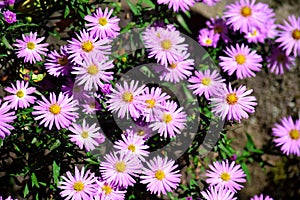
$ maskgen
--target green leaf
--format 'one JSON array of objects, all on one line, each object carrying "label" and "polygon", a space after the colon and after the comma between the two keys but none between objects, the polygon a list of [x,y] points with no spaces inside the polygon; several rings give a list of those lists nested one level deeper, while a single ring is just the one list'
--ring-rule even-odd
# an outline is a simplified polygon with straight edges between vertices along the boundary
[{"label": "green leaf", "polygon": [[70,11],[69,6],[67,4],[64,12],[64,18],[65,18],[69,15]]},{"label": "green leaf", "polygon": [[137,8],[130,0],[126,0],[126,1],[128,4],[130,8],[134,15],[139,15],[140,13],[140,12]]},{"label": "green leaf", "polygon": [[2,40],[3,44],[7,47],[5,48],[12,49],[14,48],[10,45],[5,36],[2,36]]},{"label": "green leaf", "polygon": [[57,139],[54,144],[50,147],[50,151],[53,151],[51,150],[55,149],[61,145],[61,144],[60,140]]},{"label": "green leaf", "polygon": [[39,26],[39,25],[31,23],[32,24],[28,24],[20,23],[21,24],[12,25],[14,26],[10,26],[5,30],[13,30],[20,27],[27,26]]},{"label": "green leaf", "polygon": [[55,184],[57,185],[57,184],[59,180],[58,179],[60,175],[60,166],[57,165],[55,161],[53,161],[53,179]]},{"label": "green leaf", "polygon": [[36,176],[34,172],[33,174],[32,172],[31,177],[32,186],[34,186],[34,185],[38,188],[39,188],[39,184]]},{"label": "green leaf", "polygon": [[155,4],[150,0],[143,0],[143,4],[144,3],[148,5],[153,9],[155,8]]},{"label": "green leaf", "polygon": [[29,191],[27,183],[26,183],[23,193],[23,197],[25,198],[29,193]]},{"label": "green leaf", "polygon": [[187,24],[182,16],[183,15],[177,15],[177,20],[180,25],[190,34],[192,34],[192,32],[189,28]]},{"label": "green leaf", "polygon": [[249,183],[250,185],[251,183],[251,179],[250,172],[245,162],[244,162],[240,164],[242,165],[241,166],[246,175],[247,180]]}]

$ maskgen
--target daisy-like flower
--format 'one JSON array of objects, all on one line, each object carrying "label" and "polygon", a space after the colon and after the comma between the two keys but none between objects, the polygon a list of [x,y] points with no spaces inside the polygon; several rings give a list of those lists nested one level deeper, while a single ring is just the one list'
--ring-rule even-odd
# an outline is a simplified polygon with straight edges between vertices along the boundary
[{"label": "daisy-like flower", "polygon": [[100,91],[105,95],[110,94],[111,93],[112,85],[109,83],[105,83],[107,84],[103,84],[100,88]]},{"label": "daisy-like flower", "polygon": [[266,13],[262,12],[263,8],[262,4],[255,4],[255,0],[239,0],[232,4],[226,6],[226,11],[224,12],[224,16],[227,20],[227,24],[231,26],[232,27],[234,31],[238,31],[246,33],[252,30],[250,29],[254,27],[255,27],[259,28],[264,27],[268,19]]},{"label": "daisy-like flower", "polygon": [[92,114],[96,115],[96,111],[98,111],[102,108],[101,105],[96,98],[97,97],[90,96],[92,97],[89,97],[84,100],[84,104],[81,105],[83,108],[82,112],[89,115],[94,115]]},{"label": "daisy-like flower", "polygon": [[74,112],[79,109],[76,106],[76,102],[73,101],[73,97],[70,97],[60,92],[58,98],[57,98],[55,93],[50,93],[50,97],[49,100],[42,96],[42,101],[37,101],[38,105],[33,107],[34,111],[31,113],[36,116],[34,120],[41,120],[40,125],[44,124],[44,126],[49,128],[49,130],[51,130],[54,124],[58,130],[69,127],[74,120],[78,117],[78,113]]},{"label": "daisy-like flower", "polygon": [[168,5],[169,10],[171,7],[175,12],[179,12],[179,9],[183,11],[184,12],[188,10],[194,5],[195,1],[193,0],[158,0],[157,3],[159,4],[163,4]]},{"label": "daisy-like flower", "polygon": [[8,102],[4,102],[4,104],[0,99],[0,138],[3,139],[7,136],[11,135],[10,134],[10,130],[14,129],[14,127],[8,123],[12,123],[16,118],[15,113],[14,111],[10,111],[10,107]]},{"label": "daisy-like flower", "polygon": [[46,59],[45,66],[45,68],[49,74],[54,76],[57,77],[61,76],[65,76],[69,75],[71,70],[72,70],[73,65],[71,63],[68,58],[69,54],[68,53],[67,46],[61,46],[60,49],[60,53],[59,53],[55,50],[51,51],[48,55]]},{"label": "daisy-like flower", "polygon": [[6,89],[4,90],[12,94],[7,96],[3,99],[9,102],[11,108],[13,108],[16,110],[19,108],[26,108],[30,106],[30,104],[33,104],[36,98],[36,97],[30,95],[36,91],[36,88],[34,87],[27,87],[29,86],[29,82],[21,81],[17,80],[16,85],[12,84],[11,83],[11,87],[4,88]]},{"label": "daisy-like flower", "polygon": [[273,47],[270,56],[266,58],[267,62],[267,66],[270,70],[271,72],[276,74],[279,75],[284,74],[284,69],[289,70],[294,66],[296,65],[296,58],[293,56],[287,56],[283,50],[281,48],[277,47]]},{"label": "daisy-like flower", "polygon": [[120,28],[118,24],[120,20],[119,18],[115,17],[111,17],[113,12],[113,9],[110,10],[106,7],[103,13],[102,8],[98,8],[92,15],[93,16],[87,15],[84,19],[89,22],[84,26],[88,27],[88,31],[90,31],[92,35],[97,36],[101,39],[106,38],[113,38],[117,36],[119,34]]},{"label": "daisy-like flower", "polygon": [[181,132],[184,128],[186,123],[186,119],[187,115],[186,114],[183,110],[183,107],[178,108],[178,106],[176,102],[172,101],[166,101],[165,105],[165,109],[164,111],[159,113],[158,117],[158,121],[154,122],[148,126],[154,131],[158,130],[158,133],[165,138],[169,137],[173,137],[177,134],[180,134]]},{"label": "daisy-like flower", "polygon": [[234,192],[231,191],[227,189],[223,188],[217,188],[213,186],[211,186],[206,190],[201,192],[201,193],[205,200],[214,200],[218,199],[227,200],[235,200],[238,198],[234,197]]},{"label": "daisy-like flower", "polygon": [[17,39],[16,38],[16,43],[12,45],[18,48],[16,53],[18,58],[24,57],[24,61],[26,62],[30,62],[30,64],[35,63],[38,61],[42,61],[42,59],[41,55],[46,55],[47,48],[44,48],[48,46],[48,43],[41,43],[45,38],[46,37],[37,38],[37,32],[33,33],[31,31],[29,35],[22,34],[22,36],[23,40]]},{"label": "daisy-like flower", "polygon": [[262,62],[262,57],[256,53],[256,50],[252,50],[247,46],[243,44],[240,46],[236,43],[236,47],[232,46],[231,47],[227,47],[225,51],[224,51],[228,57],[220,56],[220,61],[221,59],[220,65],[224,71],[228,73],[230,76],[235,73],[238,79],[241,79],[249,77],[253,77],[255,76],[255,72],[260,71],[262,66],[259,62]]},{"label": "daisy-like flower", "polygon": [[67,42],[71,43],[67,45],[69,46],[68,47],[69,59],[70,59],[74,62],[80,64],[82,64],[82,60],[88,56],[86,55],[93,54],[100,54],[105,55],[109,53],[111,49],[111,45],[109,44],[110,40],[106,38],[99,40],[99,36],[93,37],[90,33],[83,29],[84,30],[81,30],[79,35],[76,33],[78,39],[72,38],[72,40]]},{"label": "daisy-like flower", "polygon": [[17,200],[19,199],[14,199],[10,196],[4,199],[1,195],[0,197],[0,200]]},{"label": "daisy-like flower", "polygon": [[125,130],[125,134],[133,134],[137,137],[141,137],[144,140],[146,140],[151,137],[153,132],[151,128],[150,129],[148,123],[146,123],[142,125],[140,124],[134,124],[134,125],[129,127],[129,128]]},{"label": "daisy-like flower", "polygon": [[265,32],[264,34],[260,29],[253,27],[252,30],[245,34],[245,38],[247,39],[248,43],[256,43],[261,42],[259,43],[264,43],[265,40],[267,36]]},{"label": "daisy-like flower", "polygon": [[295,57],[298,55],[300,55],[300,17],[297,17],[297,18],[293,15],[292,15],[288,17],[288,21],[284,21],[284,25],[278,25],[278,27],[282,30],[278,31],[278,37],[276,40],[276,42],[280,43],[279,46],[283,48],[284,51],[285,49],[286,54],[289,55],[290,55],[292,52]]},{"label": "daisy-like flower", "polygon": [[4,11],[3,14],[4,18],[7,23],[11,24],[17,21],[16,16],[16,14],[15,13],[8,10],[6,11]]},{"label": "daisy-like flower", "polygon": [[179,170],[175,170],[178,166],[175,162],[175,161],[167,158],[167,157],[163,158],[159,156],[157,156],[150,160],[147,164],[148,168],[144,167],[142,174],[144,174],[140,176],[141,180],[140,182],[144,184],[147,184],[147,190],[153,193],[158,195],[163,194],[167,194],[165,193],[170,192],[174,189],[176,189],[179,184],[181,180],[180,179],[181,175]]},{"label": "daisy-like flower", "polygon": [[150,147],[144,144],[145,142],[141,137],[137,137],[136,135],[131,132],[132,133],[128,133],[125,137],[125,134],[122,134],[122,140],[115,141],[114,148],[124,152],[126,154],[132,154],[136,156],[142,161],[146,160],[143,158],[149,156],[149,152],[146,150]]},{"label": "daisy-like flower", "polygon": [[84,166],[80,171],[76,166],[75,168],[75,176],[73,176],[69,170],[66,174],[67,176],[62,176],[63,181],[59,182],[58,189],[59,187],[62,191],[60,193],[61,197],[63,197],[67,200],[73,199],[76,200],[82,200],[91,199],[93,195],[95,195],[97,191],[96,188],[97,187],[94,173],[90,173],[90,170],[89,170],[85,172]]},{"label": "daisy-like flower", "polygon": [[213,6],[217,4],[219,2],[223,0],[202,0],[202,4],[203,3],[209,6]]},{"label": "daisy-like flower", "polygon": [[[185,38],[180,36],[180,32],[178,31],[171,31],[167,29],[160,28],[159,30],[158,28],[156,35],[150,35],[146,30],[144,35],[143,33],[143,38],[146,48],[150,50],[148,58],[156,57],[155,58],[158,62],[159,63],[163,65],[168,66],[169,63],[173,63],[177,61],[182,55],[183,52],[187,51],[187,44],[182,44],[185,40]],[[154,30],[149,30],[152,31]]]},{"label": "daisy-like flower", "polygon": [[213,30],[215,34],[219,34],[221,39],[226,43],[227,43],[231,40],[230,39],[228,36],[228,28],[226,24],[225,18],[217,16],[214,20],[214,18],[212,18],[206,22],[206,26],[207,25],[209,29]]},{"label": "daisy-like flower", "polygon": [[297,156],[300,156],[300,121],[299,119],[294,122],[291,116],[287,117],[285,117],[282,119],[280,124],[275,124],[275,126],[272,130],[273,134],[276,138],[273,140],[276,144],[276,146],[280,146],[282,152],[287,155],[293,154]]},{"label": "daisy-like flower", "polygon": [[124,87],[122,87],[122,85],[118,83],[116,85],[116,89],[112,89],[112,93],[106,96],[110,98],[106,103],[108,103],[108,110],[115,112],[118,112],[118,117],[123,118],[124,118],[126,114],[127,119],[129,118],[128,113],[131,117],[135,118],[139,118],[144,109],[144,101],[142,95],[145,89],[145,85],[138,87],[138,80],[136,83],[133,79],[128,86],[127,82],[124,82]]},{"label": "daisy-like flower", "polygon": [[98,181],[97,179],[97,195],[92,199],[95,200],[123,200],[125,199],[125,195],[126,191],[122,191],[117,189],[119,188],[115,186],[106,182],[107,181]]},{"label": "daisy-like flower", "polygon": [[215,186],[216,190],[219,190],[220,188],[224,188],[229,190],[233,192],[236,192],[244,187],[240,183],[246,182],[246,178],[245,180],[246,175],[241,168],[241,165],[237,164],[233,161],[229,164],[228,160],[225,160],[225,161],[218,162],[220,161],[213,162],[213,164],[209,166],[209,169],[206,174],[207,178],[206,182],[210,184],[211,186]]},{"label": "daisy-like flower", "polygon": [[97,126],[96,123],[92,124],[91,126],[88,124],[87,124],[85,119],[83,119],[82,125],[80,124],[74,124],[68,128],[73,134],[70,134],[69,136],[71,141],[78,145],[80,149],[83,149],[83,147],[88,151],[94,150],[100,143],[98,143],[97,138],[102,138],[103,136],[104,135],[99,132],[100,131],[100,127],[95,127]]},{"label": "daisy-like flower", "polygon": [[141,171],[142,166],[141,162],[138,158],[138,157],[133,154],[125,154],[125,153],[121,151],[122,152],[113,152],[106,155],[105,156],[105,161],[101,162],[100,165],[100,170],[102,173],[104,180],[111,184],[113,184],[117,186],[124,187],[133,186],[136,182],[133,177],[138,177],[138,175]]},{"label": "daisy-like flower", "polygon": [[214,49],[217,45],[218,40],[219,41],[220,36],[217,32],[217,35],[214,30],[210,30],[206,28],[204,28],[199,31],[198,41],[200,45],[208,47],[214,47]]},{"label": "daisy-like flower", "polygon": [[223,88],[222,90],[218,90],[216,94],[214,94],[214,97],[210,99],[212,104],[212,112],[219,116],[220,116],[224,121],[226,117],[227,120],[235,120],[239,121],[243,118],[247,118],[249,117],[248,113],[253,113],[255,112],[255,108],[253,107],[257,105],[256,100],[257,99],[253,96],[248,96],[253,92],[252,88],[251,90],[247,90],[246,86],[242,86],[242,85],[238,88],[234,88],[233,90],[231,84],[228,85],[228,88],[225,83],[224,85],[223,83]]},{"label": "daisy-like flower", "polygon": [[267,195],[264,196],[264,194],[259,194],[261,195],[256,195],[253,197],[249,199],[252,200],[272,200],[274,199]]},{"label": "daisy-like flower", "polygon": [[113,72],[109,72],[106,70],[110,70],[114,67],[112,59],[111,61],[110,61],[102,55],[96,54],[90,54],[84,58],[83,62],[81,66],[76,67],[72,68],[75,70],[71,73],[77,75],[76,80],[77,81],[79,85],[84,85],[84,89],[89,91],[93,89],[98,90],[103,84],[108,82],[113,79]]},{"label": "daisy-like flower", "polygon": [[220,74],[215,70],[212,71],[212,73],[209,69],[202,72],[203,71],[195,71],[195,76],[192,76],[188,81],[192,84],[187,87],[192,90],[193,90],[193,94],[199,95],[200,97],[203,93],[206,99],[208,99],[219,90],[223,87],[223,83],[225,80],[221,78]]}]

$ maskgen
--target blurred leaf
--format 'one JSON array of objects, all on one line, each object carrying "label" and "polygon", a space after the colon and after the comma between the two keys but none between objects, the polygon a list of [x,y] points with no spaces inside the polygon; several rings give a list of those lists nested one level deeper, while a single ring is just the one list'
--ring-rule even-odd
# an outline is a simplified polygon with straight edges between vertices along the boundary
[{"label": "blurred leaf", "polygon": [[12,49],[14,48],[10,45],[5,36],[2,36],[2,40],[3,44],[7,47],[5,48]]},{"label": "blurred leaf", "polygon": [[177,20],[182,27],[190,34],[192,34],[192,32],[189,28],[186,22],[182,16],[183,15],[178,14],[180,15],[177,15]]},{"label": "blurred leaf", "polygon": [[243,162],[242,161],[241,166],[246,175],[247,180],[249,183],[250,185],[251,183],[251,178],[249,170],[245,162]]},{"label": "blurred leaf", "polygon": [[29,191],[27,183],[26,183],[23,193],[23,197],[25,198],[29,193]]},{"label": "blurred leaf", "polygon": [[70,11],[69,6],[67,4],[64,12],[64,18],[65,18],[69,15]]},{"label": "blurred leaf", "polygon": [[37,178],[34,172],[33,174],[32,172],[31,177],[32,186],[34,186],[35,185],[38,189],[39,187],[39,186]]},{"label": "blurred leaf", "polygon": [[53,151],[51,150],[55,149],[60,146],[61,143],[60,140],[57,139],[54,144],[50,147],[50,151]]},{"label": "blurred leaf", "polygon": [[57,165],[55,161],[53,161],[53,179],[55,184],[57,185],[59,176],[60,176],[60,166]]},{"label": "blurred leaf", "polygon": [[140,12],[137,8],[130,0],[126,0],[126,1],[128,4],[130,8],[134,15],[140,15]]},{"label": "blurred leaf", "polygon": [[148,5],[153,9],[155,8],[155,4],[150,0],[143,0],[143,4],[144,3]]},{"label": "blurred leaf", "polygon": [[14,25],[8,27],[6,30],[13,30],[20,27],[27,26],[39,26],[39,25],[31,23],[32,24],[27,24],[22,23]]}]

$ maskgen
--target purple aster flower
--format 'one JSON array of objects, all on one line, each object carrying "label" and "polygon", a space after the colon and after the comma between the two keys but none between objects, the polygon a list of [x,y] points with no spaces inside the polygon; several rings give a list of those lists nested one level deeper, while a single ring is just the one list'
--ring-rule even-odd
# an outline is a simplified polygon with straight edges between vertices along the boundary
[{"label": "purple aster flower", "polygon": [[0,197],[0,200],[17,200],[19,199],[14,199],[10,196],[4,199],[1,195]]},{"label": "purple aster flower", "polygon": [[267,66],[273,74],[274,73],[280,75],[284,73],[284,69],[289,70],[294,66],[296,65],[296,58],[293,56],[287,56],[284,51],[280,48],[276,47],[273,47],[271,53],[271,55],[266,58],[267,62]]},{"label": "purple aster flower", "polygon": [[272,198],[267,195],[263,196],[265,195],[261,194],[260,195],[256,195],[253,197],[249,199],[252,200],[273,200],[273,198]]},{"label": "purple aster flower", "polygon": [[206,190],[201,192],[201,193],[205,200],[214,200],[218,199],[227,200],[235,200],[238,198],[234,197],[234,192],[231,191],[227,189],[223,188],[217,188],[213,186],[211,186]]},{"label": "purple aster flower", "polygon": [[253,27],[252,30],[247,33],[245,33],[245,38],[247,39],[248,43],[256,43],[261,42],[259,43],[264,43],[264,42],[267,37],[266,33],[263,32],[258,28]]},{"label": "purple aster flower", "polygon": [[130,85],[128,85],[127,82],[124,82],[124,86],[118,83],[116,85],[116,89],[112,89],[112,93],[106,96],[110,98],[106,103],[109,104],[107,109],[113,112],[118,112],[118,117],[123,118],[126,116],[128,120],[129,117],[128,114],[132,117],[136,119],[140,117],[141,113],[143,113],[143,112],[145,108],[144,104],[145,100],[144,99],[141,95],[144,91],[145,89],[145,85],[138,87],[138,81],[131,80]]},{"label": "purple aster flower", "polygon": [[141,162],[138,158],[138,157],[133,154],[126,154],[123,152],[115,152],[105,155],[105,161],[100,162],[100,170],[102,173],[104,180],[111,184],[113,184],[117,186],[124,187],[133,186],[136,182],[133,177],[138,177],[138,175],[141,171],[142,166]]},{"label": "purple aster flower", "polygon": [[178,166],[175,162],[175,161],[167,158],[167,157],[163,158],[159,156],[157,156],[153,158],[153,159],[146,163],[148,167],[148,168],[144,167],[142,174],[144,174],[140,176],[141,180],[140,182],[144,184],[147,184],[147,190],[153,193],[158,195],[163,194],[167,194],[165,193],[170,192],[174,189],[176,189],[179,184],[181,180],[180,179],[181,175],[179,170],[175,170]]},{"label": "purple aster flower", "polygon": [[82,124],[71,124],[73,125],[68,128],[73,134],[69,134],[70,140],[71,141],[77,145],[81,149],[83,149],[83,147],[88,151],[94,150],[100,143],[98,143],[97,138],[103,138],[103,134],[98,131],[100,131],[100,127],[95,127],[97,126],[96,123],[92,124],[91,126],[88,124],[87,124],[85,119],[84,118]]},{"label": "purple aster flower", "polygon": [[72,175],[70,171],[66,172],[67,177],[64,176],[60,177],[64,180],[60,182],[59,183],[58,189],[59,187],[62,191],[60,193],[61,197],[63,197],[67,200],[73,199],[76,200],[83,200],[90,199],[95,195],[97,190],[96,191],[97,184],[96,186],[96,181],[94,173],[90,173],[90,170],[89,170],[85,172],[84,166],[83,169],[82,167],[81,171],[81,173],[75,165],[75,176]]},{"label": "purple aster flower", "polygon": [[0,8],[5,8],[7,6],[13,6],[15,2],[15,0],[1,0],[0,3]]},{"label": "purple aster flower", "polygon": [[199,30],[199,32],[198,41],[200,45],[208,47],[214,47],[214,49],[217,45],[217,43],[219,40],[220,35],[213,30],[210,30],[206,28]]},{"label": "purple aster flower", "polygon": [[232,46],[231,47],[227,47],[225,51],[224,51],[228,57],[220,56],[220,58],[221,62],[219,63],[223,70],[229,74],[230,76],[234,73],[236,73],[237,79],[241,79],[249,77],[254,77],[255,75],[254,71],[255,72],[260,71],[262,66],[259,62],[262,62],[262,57],[256,53],[256,50],[252,50],[247,46],[243,44],[240,46],[236,43],[236,47]]},{"label": "purple aster flower", "polygon": [[17,21],[16,16],[16,14],[15,13],[8,10],[6,11],[4,11],[3,14],[4,18],[7,23],[11,24]]},{"label": "purple aster flower", "polygon": [[106,38],[113,38],[115,37],[119,34],[120,28],[118,24],[120,20],[119,18],[115,17],[111,17],[112,13],[113,13],[113,9],[109,10],[106,6],[104,13],[101,8],[99,8],[91,15],[93,16],[87,15],[84,19],[89,22],[85,25],[91,33],[91,35],[97,36],[101,39]]},{"label": "purple aster flower", "polygon": [[150,129],[148,124],[141,125],[139,124],[134,124],[134,125],[129,127],[129,128],[125,130],[125,134],[135,134],[136,137],[140,137],[144,140],[146,140],[152,136],[153,132],[151,128]]},{"label": "purple aster flower", "polygon": [[71,44],[68,44],[68,48],[69,58],[70,59],[74,62],[79,63],[77,64],[82,64],[82,60],[90,54],[98,54],[102,55],[109,54],[111,49],[110,40],[106,38],[105,39],[101,39],[99,40],[98,36],[94,37],[88,32],[87,33],[85,29],[81,30],[79,36],[76,32],[76,35],[78,39],[72,38],[71,41],[67,41]]},{"label": "purple aster flower", "polygon": [[62,76],[66,76],[70,74],[70,70],[71,71],[73,66],[68,59],[69,54],[68,53],[67,46],[61,46],[60,49],[60,53],[59,53],[55,50],[51,51],[48,55],[45,64],[45,68],[49,74],[54,76],[57,77]]},{"label": "purple aster flower", "polygon": [[106,95],[111,93],[112,87],[113,86],[109,83],[105,83],[107,84],[104,84],[100,87],[100,91],[104,94]]},{"label": "purple aster flower", "polygon": [[79,85],[78,82],[79,81],[74,81],[70,78],[67,78],[64,85],[62,85],[61,92],[62,90],[63,94],[70,96],[73,96],[73,99],[81,103],[82,102],[89,96],[88,91],[84,90],[83,86]]},{"label": "purple aster flower", "polygon": [[12,84],[11,83],[11,87],[4,88],[6,89],[4,90],[12,94],[5,97],[4,100],[8,101],[10,103],[10,107],[15,109],[16,110],[19,108],[26,108],[30,106],[30,104],[33,104],[36,98],[36,97],[30,95],[36,91],[36,88],[34,87],[28,87],[29,83],[30,82],[21,81],[17,80],[16,85]]},{"label": "purple aster flower", "polygon": [[101,105],[98,101],[98,97],[90,96],[89,96],[85,98],[83,103],[81,103],[81,105],[83,108],[82,112],[89,115],[96,115],[96,111],[97,111],[101,110],[102,106]]},{"label": "purple aster flower", "polygon": [[111,184],[110,184],[105,181],[98,181],[97,179],[97,195],[92,199],[95,200],[123,200],[125,199],[125,195],[126,191],[122,191],[117,188],[120,188],[115,186]]},{"label": "purple aster flower", "polygon": [[210,165],[209,164],[209,169],[206,174],[207,178],[206,182],[210,184],[210,186],[215,186],[216,190],[220,190],[223,188],[227,189],[233,192],[237,192],[237,191],[242,189],[243,187],[240,183],[246,182],[246,178],[245,180],[246,175],[241,168],[241,165],[237,164],[233,161],[230,163],[226,160],[221,162],[217,161],[212,163],[214,164]]},{"label": "purple aster flower", "polygon": [[214,94],[223,87],[223,83],[225,80],[221,78],[220,74],[215,70],[212,71],[208,69],[203,72],[201,71],[195,71],[195,76],[192,76],[188,81],[192,84],[187,87],[192,90],[193,90],[193,94],[199,95],[200,96],[204,94],[205,98],[208,100]]},{"label": "purple aster flower", "polygon": [[203,3],[209,6],[213,6],[217,4],[219,2],[223,0],[202,0],[202,4]]},{"label": "purple aster flower", "polygon": [[183,107],[178,108],[178,106],[176,102],[172,101],[166,101],[165,106],[165,111],[159,113],[158,116],[158,120],[149,125],[150,128],[154,131],[158,130],[158,133],[165,138],[169,137],[173,137],[177,134],[180,134],[181,132],[184,128],[186,124],[187,114],[183,111]]},{"label": "purple aster flower", "polygon": [[277,25],[275,24],[276,18],[275,19],[275,14],[274,10],[269,7],[269,5],[261,2],[256,3],[261,7],[261,12],[265,14],[265,25],[261,27],[256,27],[262,31],[267,38],[272,38],[272,39],[277,36]]},{"label": "purple aster flower", "polygon": [[295,123],[290,115],[289,117],[285,117],[282,119],[280,124],[275,124],[275,126],[272,130],[273,132],[273,136],[275,136],[274,142],[276,143],[276,146],[281,146],[281,150],[284,154],[288,155],[293,154],[297,156],[300,156],[300,120],[296,120]]},{"label": "purple aster flower", "polygon": [[41,55],[46,55],[47,48],[44,48],[48,46],[48,43],[44,43],[40,44],[45,38],[44,37],[38,38],[37,37],[37,32],[33,33],[31,31],[29,35],[26,35],[22,34],[22,36],[23,40],[17,39],[15,44],[12,45],[18,47],[17,52],[17,57],[19,58],[24,57],[24,61],[26,62],[30,62],[30,64],[35,63],[38,61],[42,61],[42,59]]},{"label": "purple aster flower", "polygon": [[193,0],[158,0],[157,3],[159,4],[163,4],[168,5],[169,10],[171,7],[175,12],[179,12],[179,9],[183,11],[184,12],[188,10],[194,5],[195,1]]},{"label": "purple aster flower", "polygon": [[278,27],[282,30],[278,31],[278,37],[276,40],[276,42],[280,43],[278,47],[282,47],[285,51],[287,55],[290,55],[292,52],[295,57],[298,55],[300,55],[300,17],[297,18],[293,15],[292,15],[288,17],[288,21],[284,21],[284,25],[278,25]]},{"label": "purple aster flower", "polygon": [[70,97],[60,92],[58,98],[56,97],[55,93],[50,93],[50,97],[49,100],[42,96],[43,101],[37,101],[38,105],[33,107],[34,111],[31,113],[37,117],[33,118],[36,120],[41,120],[40,125],[44,124],[44,126],[49,128],[49,130],[51,130],[54,123],[58,130],[69,127],[74,120],[78,117],[78,113],[74,112],[79,109],[76,106],[77,103],[73,101],[73,97]]},{"label": "purple aster flower", "polygon": [[253,96],[249,96],[249,94],[251,94],[253,90],[247,90],[246,86],[242,86],[242,84],[239,88],[235,88],[233,90],[230,83],[227,88],[226,84],[224,84],[223,83],[223,88],[222,90],[218,90],[216,94],[214,94],[214,97],[210,99],[212,104],[212,110],[216,115],[220,115],[220,116],[224,121],[226,117],[228,121],[229,120],[235,120],[239,121],[243,118],[247,118],[249,117],[248,113],[253,113],[255,112],[255,108],[253,107],[257,105],[256,100],[257,99]]},{"label": "purple aster flower", "polygon": [[11,123],[16,119],[15,112],[10,110],[9,102],[5,102],[3,103],[0,99],[0,138],[3,139],[7,136],[11,135],[10,134],[10,130],[14,129],[15,128],[8,123]]},{"label": "purple aster flower", "polygon": [[225,18],[224,17],[220,18],[218,15],[215,19],[213,18],[212,18],[206,22],[206,26],[207,25],[209,29],[214,30],[214,33],[220,35],[220,39],[221,39],[226,43],[227,43],[231,40],[230,39],[228,36],[228,28],[226,24]]}]

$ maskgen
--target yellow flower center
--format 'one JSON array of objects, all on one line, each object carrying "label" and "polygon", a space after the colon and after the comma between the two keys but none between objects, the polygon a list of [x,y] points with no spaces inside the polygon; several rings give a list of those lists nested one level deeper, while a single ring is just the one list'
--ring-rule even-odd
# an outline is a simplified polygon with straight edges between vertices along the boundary
[{"label": "yellow flower center", "polygon": [[231,93],[227,95],[226,100],[229,105],[233,105],[233,104],[237,103],[238,99],[238,96],[237,98],[236,93]]},{"label": "yellow flower center", "polygon": [[251,8],[248,6],[244,6],[243,8],[242,6],[241,13],[244,17],[248,17],[251,16],[252,12]]},{"label": "yellow flower center", "polygon": [[162,180],[165,178],[165,174],[163,170],[157,170],[155,173],[155,178],[161,181]]},{"label": "yellow flower center", "polygon": [[286,56],[283,54],[281,54],[277,56],[277,62],[280,63],[284,63],[285,61]]},{"label": "yellow flower center", "polygon": [[87,72],[91,75],[96,75],[99,71],[96,65],[91,65],[87,68]]},{"label": "yellow flower center", "polygon": [[156,101],[153,99],[148,100],[144,101],[148,104],[147,108],[151,108],[155,107]]},{"label": "yellow flower center", "polygon": [[33,50],[35,48],[35,44],[32,42],[28,42],[27,44],[27,48],[31,50]]},{"label": "yellow flower center", "polygon": [[108,22],[106,18],[102,17],[101,17],[98,22],[100,22],[98,23],[102,26],[105,26]]},{"label": "yellow flower center", "polygon": [[208,77],[204,77],[206,78],[202,78],[201,83],[206,86],[210,85],[211,81],[212,80]]},{"label": "yellow flower center", "polygon": [[137,135],[142,136],[146,133],[142,130],[139,130],[137,133]]},{"label": "yellow flower center", "polygon": [[129,92],[124,92],[123,96],[122,97],[123,101],[128,102],[132,102],[133,100],[133,94]]},{"label": "yellow flower center", "polygon": [[172,45],[171,41],[167,39],[168,40],[163,40],[161,43],[161,47],[165,50],[169,50],[170,49]]},{"label": "yellow flower center", "polygon": [[173,63],[169,65],[169,68],[174,69],[178,66],[177,65],[176,63]]},{"label": "yellow flower center", "polygon": [[300,30],[296,29],[292,32],[292,36],[295,40],[299,40],[300,38]]},{"label": "yellow flower center", "polygon": [[253,36],[257,36],[257,32],[258,33],[256,29],[255,28],[251,34],[250,32],[250,36],[255,37]]},{"label": "yellow flower center", "polygon": [[74,183],[73,188],[76,192],[78,192],[83,191],[85,186],[83,185],[85,184],[80,181],[78,181]]},{"label": "yellow flower center", "polygon": [[96,106],[95,102],[92,102],[88,103],[88,104],[91,109],[95,109],[96,107]]},{"label": "yellow flower center", "polygon": [[91,41],[86,41],[88,42],[83,42],[81,46],[82,50],[88,53],[92,51],[94,47]]},{"label": "yellow flower center", "polygon": [[58,104],[54,103],[56,104],[52,104],[49,108],[49,110],[52,114],[56,115],[60,113],[61,109],[61,108]]},{"label": "yellow flower center", "polygon": [[235,56],[235,59],[237,63],[241,65],[245,63],[246,61],[246,57],[244,55],[240,54],[239,54]]},{"label": "yellow flower center", "polygon": [[62,57],[58,58],[58,62],[57,60],[58,64],[59,64],[63,66],[67,65],[68,63],[68,58],[66,57]]},{"label": "yellow flower center", "polygon": [[124,61],[124,64],[127,60],[127,58],[126,57],[122,57],[121,59],[123,63]]},{"label": "yellow flower center", "polygon": [[83,131],[81,134],[82,138],[86,139],[87,137],[88,139],[89,133],[88,131],[87,131]]},{"label": "yellow flower center", "polygon": [[108,185],[104,185],[102,188],[103,191],[105,191],[105,195],[107,195],[111,193],[112,192],[112,188]]},{"label": "yellow flower center", "polygon": [[213,41],[212,40],[208,38],[208,39],[205,40],[205,44],[210,45],[211,45]]},{"label": "yellow flower center", "polygon": [[135,152],[136,148],[133,144],[131,144],[128,146],[128,150],[133,151],[131,152]]},{"label": "yellow flower center", "polygon": [[299,130],[293,129],[289,132],[289,134],[291,139],[296,140],[298,140],[300,136]]},{"label": "yellow flower center", "polygon": [[16,93],[16,96],[20,98],[24,97],[24,92],[22,90],[18,90]]},{"label": "yellow flower center", "polygon": [[115,165],[115,168],[117,172],[124,172],[126,170],[126,166],[125,162],[121,161],[119,163],[118,161]]},{"label": "yellow flower center", "polygon": [[231,177],[229,173],[225,172],[221,174],[220,178],[224,181],[229,181]]},{"label": "yellow flower center", "polygon": [[171,115],[172,114],[167,114],[165,113],[163,117],[163,121],[166,123],[168,123],[172,121],[173,119]]}]

